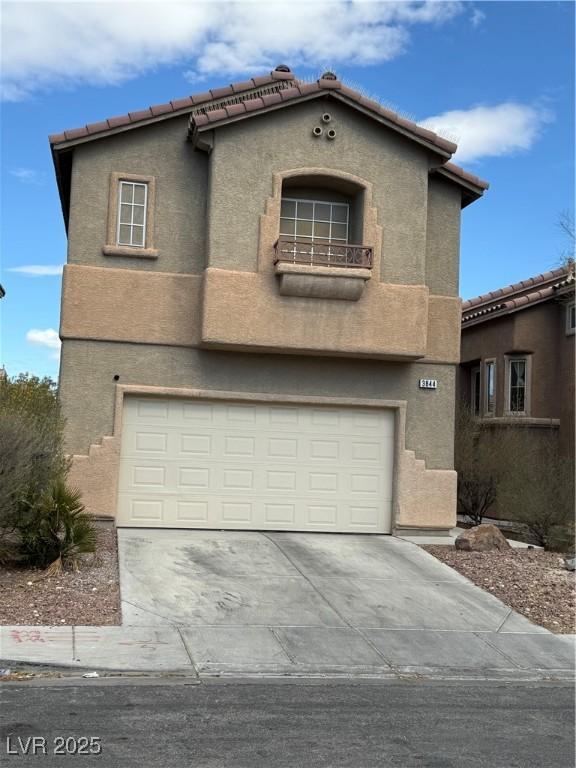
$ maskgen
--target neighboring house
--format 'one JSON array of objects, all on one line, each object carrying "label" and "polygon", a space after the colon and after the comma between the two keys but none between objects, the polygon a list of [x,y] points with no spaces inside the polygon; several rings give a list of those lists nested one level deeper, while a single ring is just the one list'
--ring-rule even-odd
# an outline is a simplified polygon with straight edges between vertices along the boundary
[{"label": "neighboring house", "polygon": [[448,163],[456,145],[368,100],[326,72],[316,83],[302,83],[283,65],[270,74],[50,137],[69,244],[62,294],[60,395],[67,420],[67,448],[74,457],[70,482],[81,487],[87,508],[128,526],[383,532],[405,529],[448,529],[455,523],[456,476],[453,470],[453,420],[460,337],[460,300],[458,296],[460,209],[481,196],[488,184]]},{"label": "neighboring house", "polygon": [[558,433],[561,454],[574,457],[574,382],[575,370],[574,337],[576,325],[574,291],[574,266],[568,265],[464,302],[462,310],[462,334],[459,391],[460,400],[469,403],[473,413],[489,425],[513,425],[523,429],[527,439],[534,438],[534,430]]}]

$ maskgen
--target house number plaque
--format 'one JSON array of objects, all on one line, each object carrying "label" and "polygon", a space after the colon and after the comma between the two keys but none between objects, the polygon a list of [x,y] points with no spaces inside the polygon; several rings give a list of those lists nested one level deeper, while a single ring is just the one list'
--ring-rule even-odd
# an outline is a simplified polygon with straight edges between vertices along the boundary
[{"label": "house number plaque", "polygon": [[436,379],[419,379],[419,388],[426,389],[437,389],[438,383]]}]

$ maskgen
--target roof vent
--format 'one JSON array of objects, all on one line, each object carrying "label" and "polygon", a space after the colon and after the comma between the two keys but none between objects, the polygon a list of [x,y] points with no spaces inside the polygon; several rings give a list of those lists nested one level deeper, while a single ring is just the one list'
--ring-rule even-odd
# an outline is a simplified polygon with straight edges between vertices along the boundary
[{"label": "roof vent", "polygon": [[291,72],[290,68],[287,65],[283,64],[279,64],[275,69],[274,71],[280,72],[289,73]]},{"label": "roof vent", "polygon": [[336,74],[331,71],[326,71],[321,75],[321,79],[328,80],[333,80],[333,81],[337,80],[337,78]]}]

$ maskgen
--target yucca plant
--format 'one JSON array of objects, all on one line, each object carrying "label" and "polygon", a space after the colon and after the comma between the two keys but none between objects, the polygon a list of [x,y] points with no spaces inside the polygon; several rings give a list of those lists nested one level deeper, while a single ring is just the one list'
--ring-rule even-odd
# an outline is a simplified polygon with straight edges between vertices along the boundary
[{"label": "yucca plant", "polygon": [[63,478],[59,478],[39,497],[27,503],[27,508],[22,515],[19,530],[21,554],[31,565],[42,568],[48,568],[51,574],[58,573],[64,568],[78,568],[80,555],[94,553],[97,543],[97,532],[92,519],[85,511],[79,490],[68,488]]}]

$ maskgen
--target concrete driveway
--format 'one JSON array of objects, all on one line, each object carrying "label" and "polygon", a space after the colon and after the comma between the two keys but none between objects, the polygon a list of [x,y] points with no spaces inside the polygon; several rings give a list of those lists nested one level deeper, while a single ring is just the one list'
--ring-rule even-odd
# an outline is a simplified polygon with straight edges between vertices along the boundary
[{"label": "concrete driveway", "polygon": [[208,531],[119,529],[119,541],[123,626],[176,627],[197,670],[206,673],[319,673],[342,672],[379,674],[441,670],[444,675],[506,674],[546,670],[569,670],[574,656],[570,638],[558,638],[525,619],[414,544],[389,536]]}]

